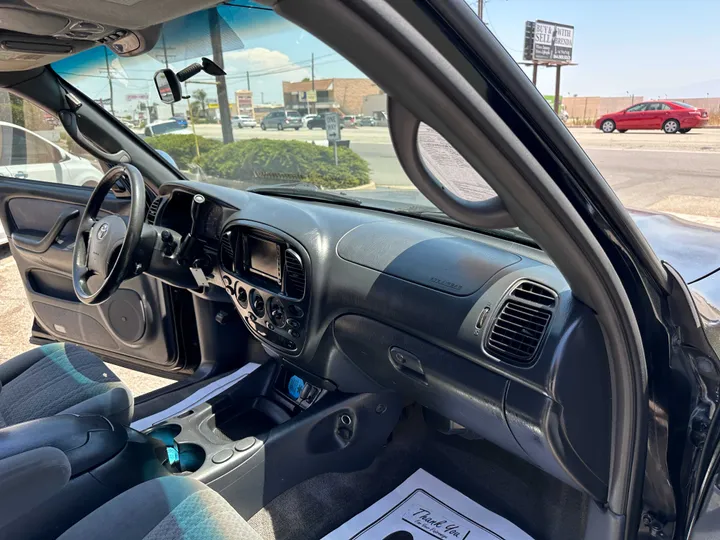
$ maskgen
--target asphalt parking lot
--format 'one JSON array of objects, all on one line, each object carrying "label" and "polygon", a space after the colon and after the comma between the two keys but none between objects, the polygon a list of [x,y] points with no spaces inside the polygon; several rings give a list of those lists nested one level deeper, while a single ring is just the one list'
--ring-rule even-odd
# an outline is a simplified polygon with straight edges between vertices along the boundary
[{"label": "asphalt parking lot", "polygon": [[[668,135],[660,131],[632,131],[624,133],[605,134],[593,128],[571,128],[570,131],[615,191],[624,205],[635,208],[675,213],[702,222],[720,225],[720,196],[720,129],[702,129],[683,134]],[[360,127],[343,129],[343,139],[350,140],[350,148],[369,162],[373,181],[378,187],[412,188],[411,183],[397,161],[387,127]],[[325,130],[272,130],[262,131],[258,128],[232,129],[235,140],[266,138],[290,140],[325,141]],[[221,139],[220,125],[197,125],[197,135]]]}]

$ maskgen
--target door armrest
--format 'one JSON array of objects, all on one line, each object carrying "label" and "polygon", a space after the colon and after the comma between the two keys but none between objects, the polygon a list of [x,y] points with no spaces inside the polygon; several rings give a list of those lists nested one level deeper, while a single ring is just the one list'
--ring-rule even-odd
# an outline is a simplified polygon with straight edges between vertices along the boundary
[{"label": "door armrest", "polygon": [[35,253],[44,253],[49,249],[67,224],[79,216],[79,210],[75,208],[68,208],[63,210],[50,230],[43,238],[39,239],[33,235],[14,232],[11,235],[11,239],[15,246],[21,249]]}]

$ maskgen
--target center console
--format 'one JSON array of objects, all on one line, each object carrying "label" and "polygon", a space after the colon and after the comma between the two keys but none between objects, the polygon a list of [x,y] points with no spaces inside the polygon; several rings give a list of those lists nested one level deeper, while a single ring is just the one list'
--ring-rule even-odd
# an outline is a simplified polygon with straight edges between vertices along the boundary
[{"label": "center console", "polygon": [[162,443],[166,449],[165,468],[174,474],[188,475],[202,481],[223,495],[243,517],[249,518],[275,497],[296,484],[321,473],[354,470],[368,466],[385,443],[398,419],[402,405],[401,399],[395,394],[368,394],[350,395],[337,392],[331,383],[296,371],[293,367],[280,362],[270,361],[257,369],[223,394],[147,430],[146,434]]},{"label": "center console", "polygon": [[235,221],[228,224],[221,235],[220,262],[223,284],[246,325],[257,338],[289,356],[296,356],[302,351],[306,338],[307,317],[309,306],[309,281],[310,260],[304,248],[296,241],[285,234],[268,226],[248,225],[241,221]]}]

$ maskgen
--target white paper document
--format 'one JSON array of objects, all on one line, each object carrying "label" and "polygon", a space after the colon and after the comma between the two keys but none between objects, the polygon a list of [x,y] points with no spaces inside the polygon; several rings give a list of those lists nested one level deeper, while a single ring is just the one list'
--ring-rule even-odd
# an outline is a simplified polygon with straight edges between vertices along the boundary
[{"label": "white paper document", "polygon": [[397,488],[370,507],[325,537],[325,540],[533,540],[527,534],[507,520],[488,510],[423,470],[419,469]]},{"label": "white paper document", "polygon": [[198,404],[205,402],[226,390],[254,371],[260,365],[255,363],[249,363],[241,368],[231,373],[208,384],[181,401],[164,410],[147,417],[135,420],[130,427],[138,431],[143,431],[155,425],[180,414]]}]

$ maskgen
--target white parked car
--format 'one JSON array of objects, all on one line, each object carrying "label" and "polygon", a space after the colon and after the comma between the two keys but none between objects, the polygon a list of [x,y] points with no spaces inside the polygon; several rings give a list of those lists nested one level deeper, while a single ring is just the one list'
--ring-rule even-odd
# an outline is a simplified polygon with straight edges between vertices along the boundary
[{"label": "white parked car", "polygon": [[244,127],[254,128],[258,125],[255,119],[249,116],[243,115],[237,116],[235,121],[238,128],[246,128]]},{"label": "white parked car", "polygon": [[[102,177],[104,173],[87,159],[73,155],[56,144],[35,133],[24,128],[7,122],[0,121],[1,140],[12,142],[8,145],[3,145],[0,149],[0,175],[13,178],[38,180],[47,182],[85,186],[94,186]],[[0,225],[0,245],[7,243],[7,236]]]},{"label": "white parked car", "polygon": [[307,127],[308,123],[310,120],[319,116],[318,114],[307,114],[302,117],[302,121],[303,127]]},{"label": "white parked car", "polygon": [[192,134],[192,130],[190,128],[181,126],[176,120],[171,119],[169,120],[162,120],[154,122],[145,127],[143,133],[144,137],[149,137],[167,134],[174,134],[185,135]]}]

